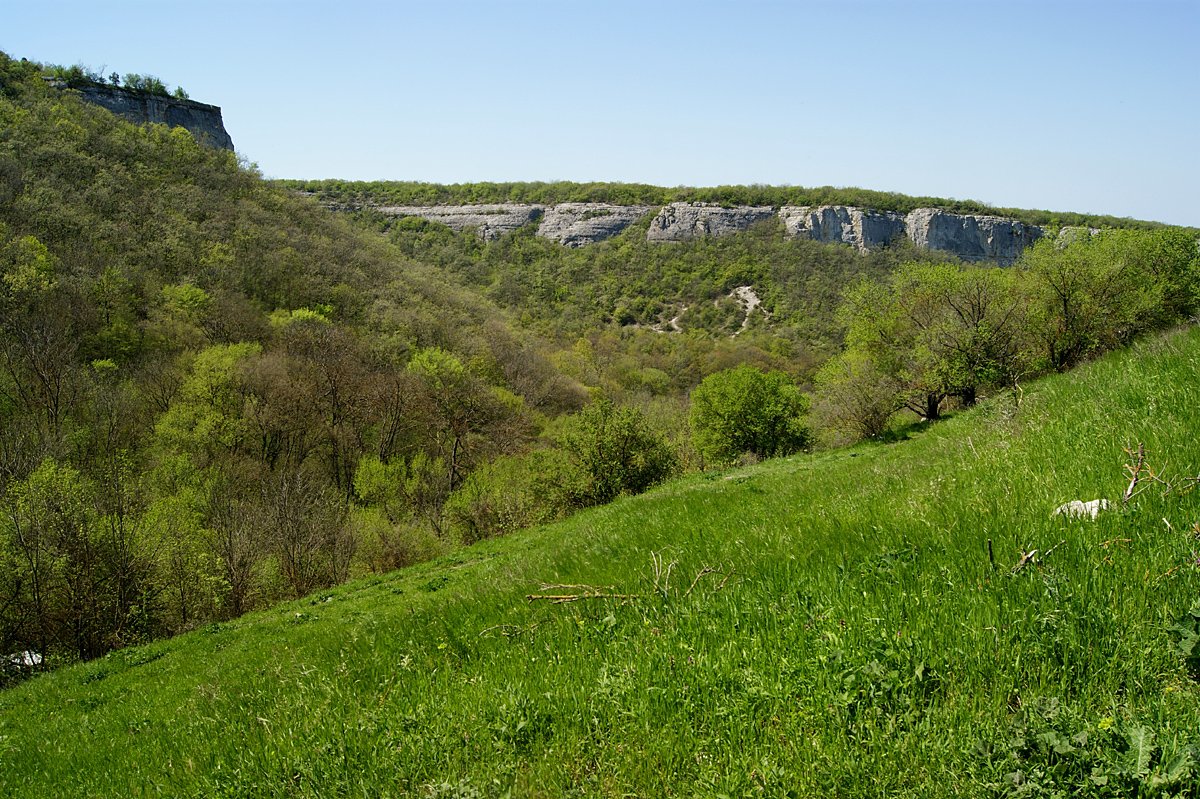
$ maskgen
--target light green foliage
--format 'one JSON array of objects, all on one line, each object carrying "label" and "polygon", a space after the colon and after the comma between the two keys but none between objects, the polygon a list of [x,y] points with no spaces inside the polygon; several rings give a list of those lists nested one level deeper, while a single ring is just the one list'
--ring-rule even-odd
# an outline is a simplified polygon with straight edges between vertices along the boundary
[{"label": "light green foliage", "polygon": [[4,513],[0,536],[11,571],[1,577],[6,595],[5,620],[10,635],[15,632],[25,644],[37,646],[39,652],[49,652],[52,647],[63,649],[82,659],[104,651],[105,639],[122,619],[112,617],[102,585],[113,577],[100,532],[100,525],[91,502],[92,487],[77,470],[48,458],[36,467],[25,480],[10,486],[4,499]]},{"label": "light green foliage", "polygon": [[[1021,400],[999,396],[900,442],[774,460],[722,476],[699,474],[543,528],[485,541],[437,561],[362,580],[150,646],[131,648],[0,692],[0,789],[14,795],[131,796],[151,785],[167,796],[467,795],[971,797],[1028,796],[1194,796],[1200,789],[1200,689],[1172,622],[1193,631],[1200,583],[1190,526],[1200,517],[1200,494],[1150,488],[1123,508],[1125,446],[1141,441],[1157,474],[1172,480],[1200,469],[1200,387],[1195,378],[1200,332],[1192,330],[1104,357],[1078,371],[1028,383]],[[1094,521],[1050,516],[1063,501],[1096,497],[1115,503]],[[1040,553],[1019,572],[1012,569],[1033,548]],[[529,596],[579,597],[558,604]]]},{"label": "light green foliage", "polygon": [[904,387],[893,377],[882,370],[874,359],[861,350],[851,348],[828,361],[815,376],[814,416],[825,438],[831,443],[845,443],[863,439],[878,438],[886,431],[892,418],[904,405]]},{"label": "light green foliage", "polygon": [[44,244],[33,236],[23,236],[12,240],[4,246],[0,262],[4,286],[7,291],[16,294],[33,294],[44,293],[54,287],[57,267],[57,260]]},{"label": "light green foliage", "polygon": [[924,418],[937,419],[943,399],[954,395],[971,405],[979,389],[1009,383],[1027,371],[1024,332],[1026,303],[1011,270],[918,262],[904,264],[882,284],[863,283],[849,289],[838,315],[847,329],[845,347],[861,360],[870,360],[878,371],[899,387],[904,404]]},{"label": "light green foliage", "polygon": [[460,360],[454,355],[439,348],[431,347],[419,351],[413,356],[408,365],[408,370],[426,379],[439,390],[453,389],[456,382],[462,379],[466,373],[465,368]]},{"label": "light green foliage", "polygon": [[426,452],[418,452],[408,459],[395,459],[384,464],[377,456],[366,456],[358,464],[353,480],[355,495],[362,501],[379,506],[386,516],[394,522],[400,522],[415,516],[433,513],[439,508],[445,487],[445,465],[439,458],[431,458]]},{"label": "light green foliage", "polygon": [[241,415],[244,399],[238,387],[238,368],[248,358],[260,352],[259,344],[247,343],[214,346],[201,351],[192,362],[190,372],[181,385],[177,399],[155,425],[155,438],[166,451],[191,454],[197,457],[197,465],[202,467],[217,451],[236,449],[241,443],[247,429]]},{"label": "light green foliage", "polygon": [[211,486],[193,478],[185,482],[177,482],[150,503],[139,522],[148,540],[148,549],[155,555],[158,579],[158,603],[162,609],[162,621],[169,629],[182,631],[194,627],[197,623],[211,618],[218,612],[221,598],[229,587],[222,582],[219,559],[213,554],[210,544],[213,533],[204,527],[204,512],[211,495]]},{"label": "light green foliage", "polygon": [[692,391],[689,421],[697,450],[713,463],[730,463],[747,454],[759,459],[791,454],[807,448],[812,441],[806,418],[809,401],[787,375],[777,371],[767,372],[752,366],[745,365],[709,375]]},{"label": "light green foliage", "polygon": [[649,428],[642,414],[633,408],[618,408],[609,399],[601,398],[594,401],[578,414],[568,419],[558,435],[559,444],[570,459],[570,465],[560,477],[557,487],[570,507],[580,508],[609,502],[622,495],[639,493],[669,477],[677,467],[676,458],[659,435]]},{"label": "light green foliage", "polygon": [[327,306],[317,309],[303,308],[288,310],[277,310],[269,316],[271,326],[278,329],[296,323],[330,324],[329,316],[332,310]]},{"label": "light green foliage", "polygon": [[473,543],[482,539],[507,534],[553,520],[564,512],[562,497],[547,488],[563,478],[570,467],[563,452],[556,450],[538,450],[521,456],[503,456],[474,471],[448,500],[445,507],[449,528],[458,539],[465,543]]},{"label": "light green foliage", "polygon": [[[1103,231],[1095,236],[1077,238],[1061,248],[1048,241],[1039,242],[1022,258],[1021,267],[1028,273],[1033,301],[1031,316],[1041,338],[1043,363],[1049,368],[1063,370],[1103,350],[1129,342],[1136,334],[1177,318],[1179,297],[1178,279],[1184,274],[1191,259],[1176,261],[1186,250],[1160,262],[1144,250],[1149,247],[1157,248],[1156,235],[1126,231]],[[1175,299],[1168,305],[1168,294]]]}]

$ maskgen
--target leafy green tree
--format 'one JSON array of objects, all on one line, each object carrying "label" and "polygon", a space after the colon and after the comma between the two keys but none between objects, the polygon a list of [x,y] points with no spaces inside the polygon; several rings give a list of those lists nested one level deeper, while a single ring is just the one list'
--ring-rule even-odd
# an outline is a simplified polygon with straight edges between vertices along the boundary
[{"label": "leafy green tree", "polygon": [[689,421],[696,447],[705,458],[718,463],[729,463],[744,455],[765,458],[795,453],[811,446],[811,434],[805,418],[809,408],[808,399],[785,373],[745,365],[708,375],[692,392]]},{"label": "leafy green tree", "polygon": [[514,456],[502,456],[472,472],[457,491],[446,501],[445,510],[449,526],[463,543],[471,543],[486,538],[509,533],[554,519],[564,510],[557,496],[545,490],[546,484],[567,467],[563,451],[550,449]]},{"label": "leafy green tree", "polygon": [[904,405],[903,388],[895,378],[880,368],[872,357],[860,349],[848,349],[827,362],[818,372],[815,379],[814,415],[826,437],[835,443],[878,437],[886,431],[892,418]]},{"label": "leafy green tree", "polygon": [[1021,265],[1030,280],[1032,299],[1031,317],[1042,344],[1042,357],[1047,367],[1056,370],[1064,370],[1097,353],[1128,342],[1138,332],[1161,325],[1166,315],[1164,299],[1170,288],[1166,265],[1159,270],[1160,278],[1156,278],[1141,250],[1147,241],[1147,234],[1123,231],[1103,231],[1094,236],[1079,237],[1063,246],[1047,240],[1040,241],[1024,255]]},{"label": "leafy green tree", "polygon": [[846,349],[867,360],[899,390],[902,403],[921,418],[938,419],[944,399],[957,395],[965,405],[973,404],[980,388],[1010,382],[1029,369],[1024,332],[1025,303],[1016,273],[1011,270],[940,263],[914,262],[904,264],[883,283],[862,282],[848,290],[838,316],[846,327]]},{"label": "leafy green tree", "polygon": [[113,621],[106,612],[110,598],[103,590],[111,575],[92,498],[92,487],[76,469],[47,458],[23,481],[10,489],[5,508],[3,544],[14,572],[7,575],[8,589],[21,609],[20,638],[44,654],[54,649],[82,659],[95,658],[106,651]]},{"label": "leafy green tree", "polygon": [[668,478],[677,468],[677,458],[661,437],[649,428],[643,415],[635,409],[617,407],[610,399],[602,398],[594,401],[579,413],[568,418],[558,436],[559,445],[567,455],[569,464],[555,479],[567,505],[576,509],[606,503],[624,494],[637,494]]}]

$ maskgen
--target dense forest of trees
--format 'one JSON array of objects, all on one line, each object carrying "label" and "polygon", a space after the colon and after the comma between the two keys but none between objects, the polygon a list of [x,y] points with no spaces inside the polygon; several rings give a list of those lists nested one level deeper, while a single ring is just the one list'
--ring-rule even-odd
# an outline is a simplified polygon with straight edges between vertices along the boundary
[{"label": "dense forest of trees", "polygon": [[[34,649],[50,658],[89,658],[118,647],[246,611],[281,597],[297,596],[365,570],[390,568],[441,552],[462,538],[443,507],[483,463],[532,448],[547,421],[582,409],[588,391],[552,366],[545,343],[514,330],[495,307],[367,231],[266,184],[229,153],[199,147],[186,130],[133,126],[42,81],[40,66],[1,57],[0,62],[0,652]],[[563,485],[581,466],[563,457]]]},{"label": "dense forest of trees", "polygon": [[[728,238],[655,248],[634,230],[590,248],[571,250],[522,230],[491,243],[423,221],[332,214],[291,189],[269,184],[229,152],[200,147],[184,129],[131,125],[43,81],[44,67],[0,56],[0,653],[36,651],[51,665],[201,626],[368,572],[391,569],[650,487],[678,472],[803,451],[818,441],[880,436],[899,423],[941,414],[1193,315],[1200,283],[1195,234],[1177,229],[1110,230],[1060,246],[1044,240],[1014,268],[963,265],[905,244],[864,255],[836,245],[784,240],[774,223]],[[654,187],[484,184],[470,199],[646,199]],[[713,198],[752,203],[791,190],[736,186]],[[751,285],[764,302],[750,317],[730,292]]]}]

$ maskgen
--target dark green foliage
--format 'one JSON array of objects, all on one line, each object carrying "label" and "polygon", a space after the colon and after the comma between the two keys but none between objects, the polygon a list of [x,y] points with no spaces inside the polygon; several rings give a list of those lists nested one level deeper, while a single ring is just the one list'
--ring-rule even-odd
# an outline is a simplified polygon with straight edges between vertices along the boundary
[{"label": "dark green foliage", "polygon": [[776,371],[767,372],[752,366],[744,365],[707,376],[692,392],[689,420],[697,449],[713,463],[729,463],[744,455],[765,458],[791,454],[807,448],[812,441],[805,417],[809,407],[807,399],[787,375]]},{"label": "dark green foliage", "polygon": [[1190,609],[1177,619],[1171,630],[1177,637],[1175,647],[1183,659],[1190,673],[1194,679],[1200,679],[1200,600],[1192,604]]}]

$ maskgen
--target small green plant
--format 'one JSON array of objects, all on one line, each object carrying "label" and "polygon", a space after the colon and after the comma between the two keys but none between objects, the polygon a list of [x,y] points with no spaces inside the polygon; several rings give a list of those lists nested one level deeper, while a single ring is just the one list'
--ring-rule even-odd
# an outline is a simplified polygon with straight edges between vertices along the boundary
[{"label": "small green plant", "polygon": [[1200,600],[1196,600],[1188,610],[1177,618],[1174,625],[1169,630],[1176,636],[1173,644],[1175,651],[1182,657],[1187,668],[1193,679],[1200,679]]}]

